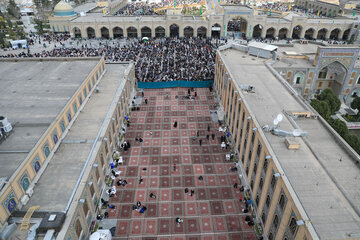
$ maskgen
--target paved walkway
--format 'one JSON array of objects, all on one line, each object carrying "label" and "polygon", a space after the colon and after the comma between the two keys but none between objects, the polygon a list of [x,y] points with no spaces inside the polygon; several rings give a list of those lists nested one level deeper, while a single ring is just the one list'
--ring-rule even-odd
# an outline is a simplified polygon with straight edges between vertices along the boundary
[{"label": "paved walkway", "polygon": [[[245,224],[245,215],[240,211],[245,205],[238,200],[242,195],[239,190],[232,187],[235,182],[239,182],[237,174],[230,171],[232,164],[224,158],[228,150],[222,150],[220,146],[220,135],[217,124],[211,121],[209,109],[214,103],[212,95],[207,88],[201,89],[196,89],[198,96],[196,100],[184,100],[174,97],[187,95],[187,89],[174,88],[164,89],[145,90],[145,95],[140,111],[132,111],[131,116],[131,125],[126,132],[126,141],[131,143],[131,149],[123,153],[125,164],[119,167],[122,179],[126,179],[128,183],[126,187],[117,187],[117,194],[109,201],[117,207],[109,212],[109,219],[117,219],[116,236],[112,239],[200,239],[231,239],[235,240],[250,239],[256,239],[253,229]],[[147,211],[143,215],[132,209],[137,200],[147,207]],[[184,193],[185,187],[196,190],[194,196],[190,196]],[[180,224],[175,223],[176,217],[184,218],[184,222]],[[206,139],[208,125],[210,125],[210,141]],[[192,138],[196,135],[198,129],[201,135],[194,142]],[[143,144],[135,141],[136,136],[144,139]],[[149,193],[156,194],[156,199],[150,198]],[[175,121],[179,122],[177,128],[172,125]],[[211,139],[212,132],[216,134],[215,140]],[[139,184],[139,176],[143,177],[143,182]],[[147,105],[143,102],[146,98],[149,101]],[[199,145],[199,139],[202,139],[202,146]],[[199,176],[203,176],[203,180],[199,180]]]}]

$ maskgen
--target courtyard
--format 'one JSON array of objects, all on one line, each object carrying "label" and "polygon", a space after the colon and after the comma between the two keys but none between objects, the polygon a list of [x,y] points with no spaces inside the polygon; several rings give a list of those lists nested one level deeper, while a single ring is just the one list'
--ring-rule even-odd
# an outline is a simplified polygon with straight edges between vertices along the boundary
[{"label": "courtyard", "polygon": [[[189,89],[181,88],[171,89],[157,89],[145,90],[140,109],[131,112],[130,119],[131,123],[126,132],[125,139],[131,145],[130,149],[121,152],[124,162],[116,168],[120,171],[120,178],[128,183],[125,187],[116,185],[117,178],[114,183],[117,189],[115,196],[111,197],[109,203],[115,205],[115,209],[109,209],[109,219],[116,220],[116,231],[113,239],[234,239],[256,239],[253,227],[248,226],[245,222],[246,213],[241,212],[246,205],[238,199],[244,197],[238,188],[233,187],[234,183],[240,183],[238,173],[230,170],[234,165],[233,161],[226,160],[226,154],[230,154],[230,149],[222,149],[220,139],[224,133],[219,131],[218,122],[213,120],[210,114],[210,110],[214,104],[214,97],[208,88],[195,89],[191,94],[197,93],[195,100],[183,99]],[[133,206],[138,200],[148,209],[143,213],[133,210]],[[194,195],[185,194],[185,189],[194,190]],[[184,221],[179,224],[174,221],[178,217]],[[142,138],[143,142],[136,141],[135,138]],[[157,198],[149,197],[152,192]],[[139,184],[140,175],[143,181]],[[137,95],[141,99],[141,92]],[[178,126],[173,127],[176,121]],[[215,134],[214,140],[211,134]],[[202,142],[200,147],[200,138]]]}]

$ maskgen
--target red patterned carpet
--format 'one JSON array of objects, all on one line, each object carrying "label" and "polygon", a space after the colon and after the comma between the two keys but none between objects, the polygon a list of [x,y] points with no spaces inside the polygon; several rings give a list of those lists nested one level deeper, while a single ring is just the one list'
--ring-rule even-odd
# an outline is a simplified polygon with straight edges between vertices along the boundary
[{"label": "red patterned carpet", "polygon": [[[238,179],[235,173],[231,172],[230,168],[233,164],[225,159],[226,152],[220,148],[220,135],[217,123],[211,122],[209,107],[214,104],[212,95],[207,88],[195,89],[198,96],[195,100],[184,100],[180,97],[187,94],[187,89],[181,88],[173,89],[161,89],[145,90],[145,94],[140,111],[133,111],[130,116],[131,124],[126,133],[126,141],[131,143],[131,149],[123,153],[124,164],[118,168],[121,172],[122,179],[126,179],[128,183],[126,187],[117,187],[117,194],[109,201],[117,207],[109,212],[109,219],[117,219],[116,236],[112,239],[193,239],[204,239],[208,240],[223,239],[241,240],[246,239],[256,239],[253,229],[245,224],[244,215],[241,211],[243,204],[238,201],[240,195],[239,190],[231,187]],[[131,206],[139,201],[148,208],[144,214],[133,211]],[[195,194],[191,197],[184,192],[185,187],[195,190]],[[175,222],[176,216],[185,220],[180,225]],[[196,136],[198,130],[201,135],[194,142],[192,136]],[[134,141],[137,136],[143,138],[144,142]],[[150,193],[155,194],[157,199],[149,198]],[[139,176],[143,176],[143,182],[138,184]],[[216,139],[211,139],[211,133],[216,133]],[[174,121],[179,122],[176,129],[173,125]],[[206,134],[210,134],[210,142],[206,138]],[[149,99],[147,104],[143,103],[145,98]],[[198,142],[202,138],[202,147]],[[199,176],[203,176],[203,181],[199,180]],[[212,130],[208,132],[208,124]]]}]

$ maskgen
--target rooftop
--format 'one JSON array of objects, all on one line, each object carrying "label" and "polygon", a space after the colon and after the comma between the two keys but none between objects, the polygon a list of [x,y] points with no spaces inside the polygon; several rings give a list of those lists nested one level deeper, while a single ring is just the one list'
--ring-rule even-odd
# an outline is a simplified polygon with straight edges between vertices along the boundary
[{"label": "rooftop", "polygon": [[66,207],[76,183],[78,179],[103,122],[115,95],[117,89],[122,81],[124,72],[127,65],[113,64],[108,64],[104,75],[98,85],[100,89],[100,93],[93,93],[78,116],[68,133],[62,141],[59,147],[48,166],[36,185],[33,195],[23,210],[25,210],[34,205],[41,205],[41,210],[64,211]]},{"label": "rooftop", "polygon": [[[275,155],[277,160],[285,174],[284,180],[288,180],[320,239],[338,239],[351,238],[346,234],[355,233],[360,233],[360,219],[359,215],[360,209],[360,170],[346,150],[338,144],[336,139],[324,125],[318,120],[313,119],[295,120],[300,128],[308,133],[308,137],[297,137],[300,144],[300,150],[287,150],[284,137],[275,136],[269,132],[263,132]],[[240,92],[254,117],[261,127],[265,125],[272,125],[273,120],[278,114],[288,110],[297,111],[311,111],[305,104],[293,96],[286,88],[271,72],[264,64],[263,60],[252,57],[238,50],[232,49],[227,49],[219,52],[237,85],[250,84],[255,87],[255,93]],[[295,129],[286,116],[278,128],[291,132]]]},{"label": "rooftop", "polygon": [[1,115],[7,117],[13,126],[13,130],[11,134],[5,141],[0,144],[0,177],[6,177],[10,178],[24,160],[35,145],[86,78],[91,70],[96,66],[98,60],[78,60],[73,61],[21,61],[17,62],[9,61],[0,61],[0,103]]}]

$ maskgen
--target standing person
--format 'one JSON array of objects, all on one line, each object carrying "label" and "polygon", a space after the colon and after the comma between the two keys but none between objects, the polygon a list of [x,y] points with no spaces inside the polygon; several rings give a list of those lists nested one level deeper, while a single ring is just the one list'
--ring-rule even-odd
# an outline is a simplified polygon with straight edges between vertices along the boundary
[{"label": "standing person", "polygon": [[174,126],[175,129],[177,126],[177,121],[175,121],[173,126]]},{"label": "standing person", "polygon": [[215,138],[215,134],[213,132],[211,136],[212,138],[213,141]]},{"label": "standing person", "polygon": [[148,104],[148,100],[146,98],[145,100],[145,104]]},{"label": "standing person", "polygon": [[199,139],[199,145],[202,146],[202,139]]},{"label": "standing person", "polygon": [[141,175],[139,179],[139,183],[140,185],[143,181],[143,179]]},{"label": "standing person", "polygon": [[179,224],[183,222],[183,219],[182,219],[178,217],[176,219],[176,223]]},{"label": "standing person", "polygon": [[188,194],[189,190],[188,192],[188,188],[185,188],[184,190],[185,194]]},{"label": "standing person", "polygon": [[197,137],[201,136],[200,135],[200,132],[198,130],[197,132]]},{"label": "standing person", "polygon": [[197,92],[195,90],[194,96],[197,97]]},{"label": "standing person", "polygon": [[206,136],[207,141],[209,141],[210,136],[209,135],[208,133]]},{"label": "standing person", "polygon": [[208,123],[207,129],[209,133],[210,131],[210,125]]}]

